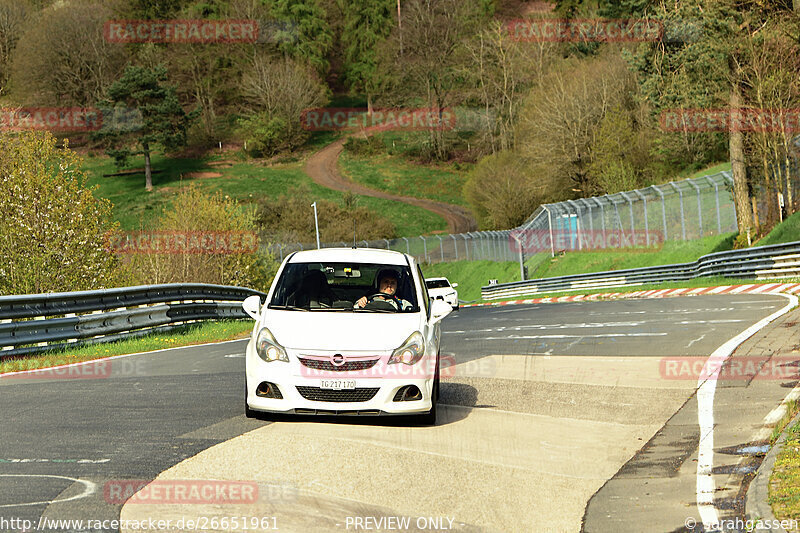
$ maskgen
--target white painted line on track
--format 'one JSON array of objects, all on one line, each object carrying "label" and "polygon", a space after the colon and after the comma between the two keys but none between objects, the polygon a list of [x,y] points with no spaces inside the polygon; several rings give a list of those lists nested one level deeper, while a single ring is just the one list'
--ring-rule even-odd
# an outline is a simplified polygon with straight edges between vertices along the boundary
[{"label": "white painted line on track", "polygon": [[502,337],[488,337],[466,338],[467,341],[474,340],[512,340],[517,339],[521,340],[528,339],[558,339],[581,338],[605,338],[628,337],[646,337],[665,336],[669,333],[614,333],[610,334],[599,334],[569,335],[556,334],[552,335],[513,335]]},{"label": "white painted line on track", "polygon": [[697,506],[705,531],[713,531],[719,523],[719,515],[714,504],[715,487],[712,473],[714,462],[714,397],[718,378],[723,364],[738,346],[772,321],[788,312],[798,304],[798,297],[791,295],[780,295],[790,301],[787,305],[751,326],[726,342],[712,353],[706,361],[698,381],[697,397],[698,405],[698,422],[700,430],[696,479],[696,496]]},{"label": "white painted line on track", "polygon": [[84,498],[89,496],[96,492],[97,487],[96,483],[65,476],[37,474],[0,474],[0,477],[22,477],[45,478],[52,478],[65,480],[84,485],[83,491],[79,494],[68,498],[45,501],[30,502],[9,504],[0,504],[0,508],[4,508],[50,504],[55,503],[61,503]]}]

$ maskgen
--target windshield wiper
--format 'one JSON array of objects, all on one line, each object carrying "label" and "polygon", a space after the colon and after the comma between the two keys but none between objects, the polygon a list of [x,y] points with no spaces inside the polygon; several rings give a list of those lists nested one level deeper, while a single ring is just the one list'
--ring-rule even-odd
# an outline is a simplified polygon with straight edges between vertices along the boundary
[{"label": "windshield wiper", "polygon": [[308,313],[309,309],[301,307],[286,305],[270,305],[269,304],[268,309],[290,310],[297,311],[304,311]]}]

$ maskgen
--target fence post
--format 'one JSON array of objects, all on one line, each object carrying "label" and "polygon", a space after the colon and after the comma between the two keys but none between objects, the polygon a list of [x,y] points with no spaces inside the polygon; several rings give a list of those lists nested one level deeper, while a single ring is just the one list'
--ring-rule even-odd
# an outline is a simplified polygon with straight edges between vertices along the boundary
[{"label": "fence post", "polygon": [[646,244],[649,248],[649,227],[648,216],[647,203],[647,199],[645,195],[641,193],[639,189],[633,190],[639,197],[643,202],[643,207],[644,219],[646,238]]},{"label": "fence post", "polygon": [[634,215],[633,210],[633,203],[631,198],[624,192],[620,192],[621,195],[627,200],[629,204],[630,217],[632,236],[635,231]]},{"label": "fence post", "polygon": [[458,259],[457,241],[455,235],[451,234],[450,236],[452,237],[454,244],[455,255],[455,259],[458,260]]},{"label": "fence post", "polygon": [[298,243],[301,251],[305,250],[304,249],[302,243]]},{"label": "fence post", "polygon": [[701,203],[700,188],[691,180],[686,180],[695,190],[697,194],[697,198],[698,216],[699,223],[700,237],[704,236],[703,235],[703,231],[702,216]]},{"label": "fence post", "polygon": [[551,257],[554,257],[554,248],[553,237],[552,222],[552,218],[551,213],[547,204],[543,204],[542,207],[546,210],[548,217],[548,223],[550,240],[551,248]]},{"label": "fence post", "polygon": [[408,238],[404,237],[401,238],[404,239],[406,243],[407,249],[407,254],[410,255],[410,246]]},{"label": "fence post", "polygon": [[386,243],[386,249],[389,250],[390,248],[390,244],[388,240],[384,238],[385,239],[381,239]]},{"label": "fence post", "polygon": [[679,197],[681,214],[682,238],[685,242],[686,238],[685,221],[684,208],[682,191],[674,182],[670,182],[670,185],[679,193]]},{"label": "fence post", "polygon": [[668,237],[666,217],[665,204],[665,198],[663,193],[657,186],[653,185],[652,187],[659,195],[661,199],[662,205],[662,219],[664,234],[664,241],[666,241]]},{"label": "fence post", "polygon": [[462,233],[458,235],[460,235],[464,240],[465,246],[465,256],[466,260],[469,260],[469,250],[467,242],[467,237]]},{"label": "fence post", "polygon": [[603,237],[603,245],[604,249],[607,238],[606,234],[605,213],[604,206],[602,202],[596,197],[593,198],[601,210],[601,226]]},{"label": "fence post", "polygon": [[443,240],[440,235],[437,235],[438,240],[439,238],[440,243],[441,261],[444,262]]},{"label": "fence post", "polygon": [[421,240],[423,241],[424,253],[425,260],[427,263],[431,263],[430,262],[428,257],[427,244],[426,240],[424,236],[420,236]]},{"label": "fence post", "polygon": [[708,176],[705,178],[714,186],[715,192],[715,199],[717,220],[718,230],[718,234],[722,234],[721,227],[721,217],[719,201],[719,192],[717,183],[710,177]]},{"label": "fence post", "polygon": [[578,249],[582,250],[581,224],[581,212],[580,207],[575,201],[571,200],[567,200],[568,204],[575,209],[576,217],[576,223],[578,242]]}]

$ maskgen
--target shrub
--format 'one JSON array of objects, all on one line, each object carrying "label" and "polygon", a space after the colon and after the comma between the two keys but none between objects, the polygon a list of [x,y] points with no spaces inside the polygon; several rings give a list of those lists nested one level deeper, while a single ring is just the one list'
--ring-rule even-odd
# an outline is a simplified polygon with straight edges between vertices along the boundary
[{"label": "shrub", "polygon": [[118,282],[118,262],[107,246],[107,233],[116,229],[117,225],[112,219],[110,202],[95,198],[86,183],[87,176],[80,168],[81,160],[76,153],[68,149],[66,141],[63,149],[56,148],[56,139],[49,132],[25,132],[18,134],[0,133],[0,294],[18,294],[97,289],[113,286]]},{"label": "shrub", "polygon": [[[261,250],[251,253],[206,254],[176,253],[133,254],[128,260],[127,266],[136,283],[144,284],[192,282],[244,286],[262,290],[267,290],[277,269],[277,263],[269,253]],[[182,233],[197,232],[255,232],[254,210],[245,210],[233,200],[218,193],[212,194],[205,193],[196,186],[191,186],[181,190],[176,197],[171,208],[166,210],[157,222],[157,231]]]}]

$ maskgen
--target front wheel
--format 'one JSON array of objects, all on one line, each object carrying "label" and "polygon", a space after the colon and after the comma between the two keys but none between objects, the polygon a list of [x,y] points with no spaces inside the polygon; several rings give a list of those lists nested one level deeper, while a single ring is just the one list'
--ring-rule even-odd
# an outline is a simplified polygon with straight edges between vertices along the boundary
[{"label": "front wheel", "polygon": [[439,358],[437,354],[437,360],[435,369],[434,380],[432,388],[432,406],[429,412],[420,416],[420,422],[424,425],[434,426],[436,422],[437,412],[437,404],[439,397],[440,382],[439,363]]}]

